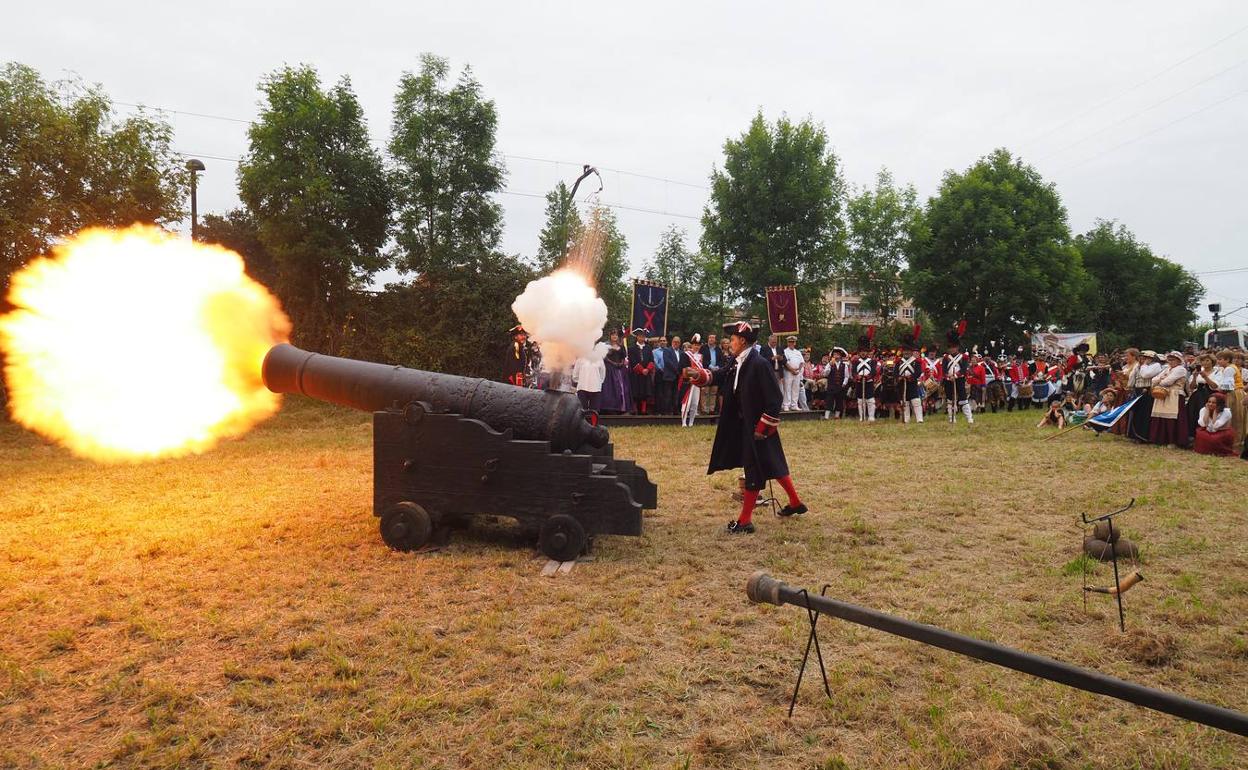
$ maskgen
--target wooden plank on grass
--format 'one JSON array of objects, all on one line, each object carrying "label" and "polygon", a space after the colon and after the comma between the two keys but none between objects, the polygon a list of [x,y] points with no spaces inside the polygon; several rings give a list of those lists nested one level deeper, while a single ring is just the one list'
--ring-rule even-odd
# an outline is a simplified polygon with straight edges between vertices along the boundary
[{"label": "wooden plank on grass", "polygon": [[571,572],[576,563],[575,560],[562,562],[559,566],[558,569],[559,574],[567,574]]},{"label": "wooden plank on grass", "polygon": [[555,575],[556,571],[560,566],[560,562],[553,560],[549,560],[541,570],[541,576],[546,577],[551,577]]}]

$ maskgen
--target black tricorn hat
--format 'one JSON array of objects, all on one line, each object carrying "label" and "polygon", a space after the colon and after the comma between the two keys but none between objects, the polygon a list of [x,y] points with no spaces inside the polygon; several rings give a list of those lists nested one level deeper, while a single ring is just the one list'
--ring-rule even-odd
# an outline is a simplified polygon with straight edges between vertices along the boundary
[{"label": "black tricorn hat", "polygon": [[949,346],[961,346],[961,336],[965,333],[966,325],[966,320],[961,320],[952,328],[947,332],[946,337]]},{"label": "black tricorn hat", "polygon": [[730,336],[734,335],[743,338],[747,343],[753,345],[757,340],[759,331],[746,321],[728,323],[723,325],[722,329],[725,336]]},{"label": "black tricorn hat", "polygon": [[517,324],[508,330],[509,334],[514,335],[522,334],[526,335],[528,334],[521,324]]},{"label": "black tricorn hat", "polygon": [[900,339],[900,350],[916,350],[918,346],[921,330],[921,325],[916,323],[913,327],[911,331],[907,333],[903,333]]}]

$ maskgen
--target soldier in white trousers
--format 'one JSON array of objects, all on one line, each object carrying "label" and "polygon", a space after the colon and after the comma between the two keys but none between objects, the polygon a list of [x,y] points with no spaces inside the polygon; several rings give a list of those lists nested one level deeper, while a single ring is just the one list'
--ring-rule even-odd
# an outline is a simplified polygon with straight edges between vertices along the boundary
[{"label": "soldier in white trousers", "polygon": [[919,395],[919,383],[923,368],[915,353],[916,339],[906,335],[901,342],[901,358],[896,362],[898,386],[901,392],[903,423],[909,423],[912,413],[916,422],[923,423],[923,408],[922,399]]}]

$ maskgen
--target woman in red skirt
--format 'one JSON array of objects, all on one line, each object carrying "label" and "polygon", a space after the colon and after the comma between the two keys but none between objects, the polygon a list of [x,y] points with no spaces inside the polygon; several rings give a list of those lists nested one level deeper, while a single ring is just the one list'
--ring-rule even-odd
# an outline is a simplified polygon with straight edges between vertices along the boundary
[{"label": "woman in red skirt", "polygon": [[1231,427],[1231,413],[1226,404],[1226,396],[1218,391],[1210,396],[1198,417],[1198,427],[1195,434],[1194,450],[1198,453],[1221,456],[1233,456],[1234,433]]},{"label": "woman in red skirt", "polygon": [[1166,367],[1152,379],[1153,401],[1149,426],[1149,439],[1151,443],[1162,445],[1174,445],[1184,449],[1189,445],[1185,404],[1185,392],[1188,373],[1183,364],[1183,356],[1175,350],[1166,355]]}]

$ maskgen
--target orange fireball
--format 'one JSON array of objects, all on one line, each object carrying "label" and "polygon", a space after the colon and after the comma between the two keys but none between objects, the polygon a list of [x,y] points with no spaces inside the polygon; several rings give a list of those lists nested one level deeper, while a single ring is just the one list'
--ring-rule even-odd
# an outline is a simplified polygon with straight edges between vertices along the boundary
[{"label": "orange fireball", "polygon": [[52,257],[35,260],[13,276],[8,299],[16,309],[0,318],[0,348],[4,353],[10,412],[15,421],[81,455],[99,461],[145,460],[204,452],[223,439],[236,436],[277,411],[281,401],[261,383],[261,362],[269,348],[287,339],[291,327],[276,298],[246,274],[240,256],[222,247],[186,241],[154,227],[137,225],[124,230],[87,229],[55,248]]}]

